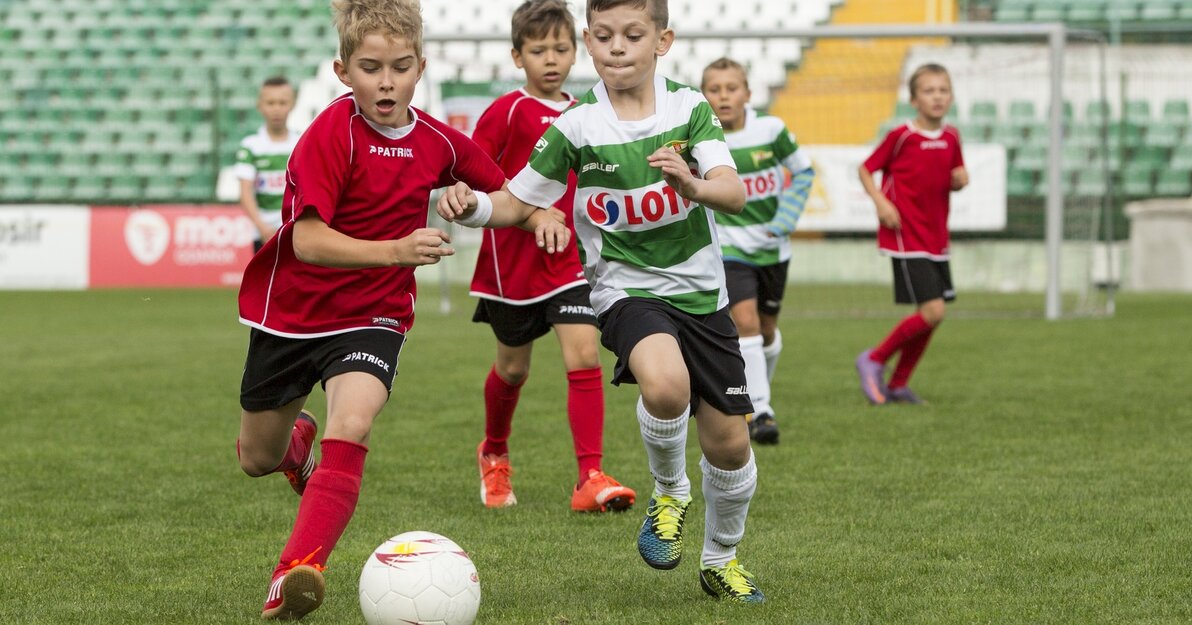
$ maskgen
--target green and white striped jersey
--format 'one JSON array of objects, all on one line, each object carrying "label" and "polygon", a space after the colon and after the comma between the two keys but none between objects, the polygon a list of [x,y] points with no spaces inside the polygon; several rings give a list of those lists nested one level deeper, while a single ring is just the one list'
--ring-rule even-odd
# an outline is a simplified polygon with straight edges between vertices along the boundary
[{"label": "green and white striped jersey", "polygon": [[801,151],[781,119],[767,115],[760,115],[748,108],[743,129],[726,133],[725,137],[741,178],[746,187],[747,202],[743,211],[738,215],[715,214],[724,259],[741,261],[760,266],[772,265],[789,260],[792,252],[789,236],[774,237],[768,233],[766,226],[776,215],[786,179],[784,168],[795,174],[812,166],[809,158]]},{"label": "green and white striped jersey", "polygon": [[684,199],[664,181],[661,170],[648,166],[647,157],[659,148],[668,147],[680,153],[700,176],[719,166],[734,167],[717,117],[698,90],[655,76],[655,115],[639,121],[619,121],[602,81],[550,126],[537,144],[529,163],[509,184],[509,191],[532,206],[549,207],[565,193],[570,171],[578,176],[573,212],[577,243],[586,278],[592,287],[591,302],[597,314],[603,313],[616,301],[631,296],[658,298],[690,314],[708,314],[727,306],[722,259],[711,210]]},{"label": "green and white striped jersey", "polygon": [[258,206],[263,219],[277,229],[281,225],[281,209],[286,183],[286,170],[288,159],[302,133],[291,130],[286,141],[277,142],[271,139],[263,125],[256,133],[248,136],[242,140],[236,155],[236,162],[233,172],[237,179],[254,181]]}]

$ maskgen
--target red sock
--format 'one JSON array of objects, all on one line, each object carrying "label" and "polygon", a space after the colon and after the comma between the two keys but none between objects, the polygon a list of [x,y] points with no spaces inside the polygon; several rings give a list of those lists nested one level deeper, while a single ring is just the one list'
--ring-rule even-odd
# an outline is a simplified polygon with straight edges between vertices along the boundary
[{"label": "red sock", "polygon": [[321,443],[321,462],[307,483],[298,511],[293,530],[281,554],[274,576],[295,562],[324,566],[329,556],[353,515],[358,498],[367,447],[349,441],[324,438]]},{"label": "red sock", "polygon": [[604,413],[604,402],[601,367],[567,372],[568,384],[568,417],[573,439],[573,443],[578,465],[580,486],[586,481],[590,469],[600,470],[602,457],[602,444]]},{"label": "red sock", "polygon": [[893,354],[920,335],[930,332],[932,328],[919,313],[915,312],[902,320],[891,332],[878,347],[871,351],[870,359],[883,364],[889,360]]},{"label": "red sock", "polygon": [[512,418],[519,400],[521,384],[511,385],[504,381],[497,373],[494,366],[487,377],[484,388],[485,410],[485,439],[482,453],[501,456],[508,454],[507,441],[510,435]]},{"label": "red sock", "polygon": [[906,386],[914,370],[926,349],[933,334],[934,328],[903,345],[899,359],[888,385],[889,388],[900,388]]}]

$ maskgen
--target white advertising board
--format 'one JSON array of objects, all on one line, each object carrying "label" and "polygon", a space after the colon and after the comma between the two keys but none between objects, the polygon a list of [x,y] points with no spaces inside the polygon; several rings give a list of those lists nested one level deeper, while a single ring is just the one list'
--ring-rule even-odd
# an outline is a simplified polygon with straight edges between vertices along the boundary
[{"label": "white advertising board", "polygon": [[88,283],[90,208],[82,206],[19,205],[15,206],[0,206],[0,289],[85,289]]}]

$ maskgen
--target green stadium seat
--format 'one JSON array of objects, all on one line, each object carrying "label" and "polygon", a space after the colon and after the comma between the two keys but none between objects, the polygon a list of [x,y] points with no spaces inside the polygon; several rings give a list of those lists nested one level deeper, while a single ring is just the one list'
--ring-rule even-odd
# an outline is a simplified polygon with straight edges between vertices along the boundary
[{"label": "green stadium seat", "polygon": [[1110,21],[1125,22],[1137,21],[1138,17],[1139,4],[1138,0],[1108,0],[1106,8],[1106,19]]},{"label": "green stadium seat", "polygon": [[0,198],[10,202],[32,200],[35,186],[33,176],[16,174],[0,177]]},{"label": "green stadium seat", "polygon": [[1154,146],[1171,148],[1181,143],[1183,136],[1183,129],[1178,126],[1164,122],[1156,122],[1151,124],[1146,128],[1145,135],[1145,144],[1149,146]]},{"label": "green stadium seat", "polygon": [[1192,171],[1192,144],[1186,144],[1175,147],[1172,152],[1169,163],[1169,167],[1174,170]]},{"label": "green stadium seat", "polygon": [[1141,100],[1130,100],[1125,103],[1123,117],[1124,121],[1142,126],[1149,124],[1151,120],[1151,113],[1149,101]]},{"label": "green stadium seat", "polygon": [[1091,159],[1091,151],[1087,148],[1069,144],[1062,147],[1063,170],[1067,172],[1081,170],[1087,168]]},{"label": "green stadium seat", "polygon": [[1192,195],[1192,172],[1186,171],[1166,170],[1168,171],[1160,171],[1156,180],[1154,189],[1155,195],[1174,197]]},{"label": "green stadium seat", "polygon": [[33,199],[37,201],[57,201],[69,199],[73,182],[71,177],[59,174],[55,174],[41,177],[38,181],[33,194]]},{"label": "green stadium seat", "polygon": [[1070,22],[1099,22],[1104,20],[1104,3],[1093,1],[1081,1],[1077,0],[1070,5],[1068,9],[1067,20]]},{"label": "green stadium seat", "polygon": [[999,124],[991,127],[988,140],[993,143],[1001,144],[1010,150],[1016,149],[1027,143],[1022,129],[1018,127],[1005,124]]},{"label": "green stadium seat", "polygon": [[1017,150],[1013,163],[1013,168],[1026,171],[1037,172],[1043,171],[1047,164],[1047,150],[1046,146],[1028,144]]},{"label": "green stadium seat", "polygon": [[1029,20],[1031,16],[1031,6],[1034,0],[1003,0],[997,4],[995,11],[995,20],[1001,22],[1024,22]]},{"label": "green stadium seat", "polygon": [[1109,191],[1105,171],[1098,167],[1083,169],[1077,172],[1074,187],[1075,194],[1082,197],[1101,197],[1107,194]]},{"label": "green stadium seat", "polygon": [[1169,100],[1164,103],[1161,120],[1167,123],[1173,124],[1185,129],[1189,124],[1189,104],[1187,100]]},{"label": "green stadium seat", "polygon": [[1155,170],[1166,167],[1169,161],[1169,151],[1164,148],[1152,146],[1134,148],[1128,161],[1132,163],[1144,164],[1151,169]]},{"label": "green stadium seat", "polygon": [[1032,101],[1012,101],[1009,106],[1008,113],[1008,119],[1013,123],[1024,126],[1037,120],[1035,106]]},{"label": "green stadium seat", "polygon": [[1178,19],[1180,12],[1180,5],[1185,0],[1145,0],[1142,5],[1139,15],[1140,19],[1144,21],[1166,21]]},{"label": "green stadium seat", "polygon": [[122,201],[139,200],[142,196],[145,184],[144,180],[140,177],[131,175],[120,175],[110,178],[107,193],[108,199]]},{"label": "green stadium seat", "polygon": [[1098,124],[1083,123],[1081,124],[1075,124],[1070,127],[1065,137],[1065,143],[1088,148],[1099,148],[1106,143],[1106,136],[1102,135],[1103,127]]},{"label": "green stadium seat", "polygon": [[1128,148],[1136,148],[1143,145],[1144,129],[1143,125],[1127,122],[1123,122],[1118,125],[1116,136],[1120,138],[1121,146]]},{"label": "green stadium seat", "polygon": [[1122,170],[1122,176],[1119,188],[1122,195],[1129,197],[1142,197],[1152,195],[1154,171],[1148,167],[1137,164],[1131,164]]},{"label": "green stadium seat", "polygon": [[1111,118],[1111,109],[1109,103],[1104,100],[1090,100],[1086,105],[1084,113],[1084,122],[1087,124],[1098,125],[1103,123]]},{"label": "green stadium seat", "polygon": [[1067,12],[1067,5],[1065,1],[1051,0],[1037,0],[1034,5],[1032,16],[1032,21],[1043,22],[1056,22],[1065,20]]},{"label": "green stadium seat", "polygon": [[970,107],[969,116],[969,121],[974,122],[978,122],[988,126],[995,125],[998,121],[998,112],[996,103],[991,101],[974,101]]}]

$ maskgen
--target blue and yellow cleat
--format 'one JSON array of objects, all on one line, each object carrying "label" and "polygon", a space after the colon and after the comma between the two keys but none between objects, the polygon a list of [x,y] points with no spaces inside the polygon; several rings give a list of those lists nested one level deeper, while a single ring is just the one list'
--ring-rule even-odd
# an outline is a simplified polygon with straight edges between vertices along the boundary
[{"label": "blue and yellow cleat", "polygon": [[743,568],[735,558],[723,567],[714,567],[702,568],[700,572],[700,580],[703,590],[708,594],[718,599],[742,603],[763,603],[766,598],[755,582],[754,576]]},{"label": "blue and yellow cleat", "polygon": [[638,545],[639,552],[645,562],[653,568],[664,570],[674,569],[680,562],[682,551],[682,534],[685,515],[692,498],[679,499],[654,492],[649,502],[645,519],[639,532]]}]

